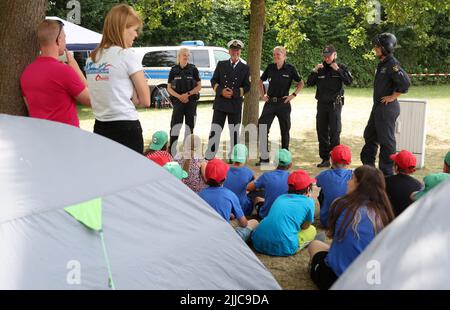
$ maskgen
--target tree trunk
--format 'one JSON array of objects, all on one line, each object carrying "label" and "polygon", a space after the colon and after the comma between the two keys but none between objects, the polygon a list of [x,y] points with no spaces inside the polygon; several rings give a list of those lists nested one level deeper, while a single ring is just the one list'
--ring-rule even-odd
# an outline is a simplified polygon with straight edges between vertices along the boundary
[{"label": "tree trunk", "polygon": [[36,36],[37,25],[45,18],[45,13],[47,8],[48,0],[0,0],[0,40],[1,44],[0,53],[0,113],[19,115],[27,115],[27,110],[20,91],[20,76],[27,65],[33,61],[37,56],[39,51]]},{"label": "tree trunk", "polygon": [[[262,46],[265,17],[265,0],[251,0],[250,12],[250,29],[249,42],[248,65],[250,66],[251,84],[250,92],[245,96],[243,116],[243,125],[246,126],[250,124],[257,125],[259,113],[259,86],[261,62]],[[246,134],[245,140],[247,145],[251,142],[257,142],[255,141],[249,141],[250,137]]]}]

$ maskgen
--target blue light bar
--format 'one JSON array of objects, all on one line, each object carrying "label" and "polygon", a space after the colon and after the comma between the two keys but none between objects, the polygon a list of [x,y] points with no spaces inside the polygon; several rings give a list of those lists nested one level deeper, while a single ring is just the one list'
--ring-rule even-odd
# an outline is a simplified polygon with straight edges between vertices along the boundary
[{"label": "blue light bar", "polygon": [[193,41],[185,41],[181,42],[181,45],[188,46],[204,46],[204,42],[200,40],[197,40]]}]

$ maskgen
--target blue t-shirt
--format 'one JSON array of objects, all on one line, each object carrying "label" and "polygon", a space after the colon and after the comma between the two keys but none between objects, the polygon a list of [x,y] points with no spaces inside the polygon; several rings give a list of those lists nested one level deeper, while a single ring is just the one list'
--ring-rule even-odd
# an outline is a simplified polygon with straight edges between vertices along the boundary
[{"label": "blue t-shirt", "polygon": [[332,169],[326,170],[320,173],[316,178],[316,185],[321,188],[323,196],[323,200],[320,207],[320,222],[324,227],[328,227],[328,215],[329,209],[334,200],[345,195],[347,191],[347,183],[352,177],[352,171],[345,169],[341,169]]},{"label": "blue t-shirt", "polygon": [[212,186],[206,188],[199,192],[199,196],[204,200],[224,218],[228,223],[230,220],[230,216],[232,212],[238,220],[244,215],[237,197],[233,192],[226,188],[222,187],[210,187]]},{"label": "blue t-shirt", "polygon": [[[338,230],[344,218],[346,211],[343,211],[337,220],[335,233],[333,239],[330,249],[325,259],[325,263],[332,269],[337,276],[340,276],[359,255],[369,244],[374,239],[376,235],[374,227],[368,214],[368,210],[366,206],[359,208],[360,220],[355,232],[351,223],[342,241],[338,241],[337,234],[338,234]],[[374,214],[372,219],[375,223]],[[359,216],[354,217],[358,218]]]},{"label": "blue t-shirt", "polygon": [[262,218],[266,217],[270,210],[273,203],[279,196],[288,193],[288,181],[289,172],[285,170],[280,170],[276,170],[262,174],[254,183],[256,188],[265,190],[265,200],[263,205],[260,210],[259,215]]},{"label": "blue t-shirt", "polygon": [[292,194],[285,194],[278,197],[273,204],[267,217],[263,219],[252,235],[253,246],[259,252],[270,255],[279,256],[286,256],[295,254],[299,248],[298,235],[301,229],[301,225],[306,221],[313,223],[314,217],[314,203],[313,199],[302,195]]},{"label": "blue t-shirt", "polygon": [[253,205],[250,199],[247,195],[246,186],[253,180],[254,176],[252,171],[247,167],[235,167],[231,166],[228,172],[226,180],[223,187],[227,188],[236,194],[240,202],[241,207],[245,215],[250,215],[253,209]]}]

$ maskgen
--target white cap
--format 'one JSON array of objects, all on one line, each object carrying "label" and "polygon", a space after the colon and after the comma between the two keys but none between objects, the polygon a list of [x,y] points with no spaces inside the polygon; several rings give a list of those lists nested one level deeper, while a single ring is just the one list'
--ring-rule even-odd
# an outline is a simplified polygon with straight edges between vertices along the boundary
[{"label": "white cap", "polygon": [[227,45],[229,49],[231,48],[235,49],[236,48],[240,49],[244,48],[244,45],[242,41],[235,39],[230,41],[229,41]]}]

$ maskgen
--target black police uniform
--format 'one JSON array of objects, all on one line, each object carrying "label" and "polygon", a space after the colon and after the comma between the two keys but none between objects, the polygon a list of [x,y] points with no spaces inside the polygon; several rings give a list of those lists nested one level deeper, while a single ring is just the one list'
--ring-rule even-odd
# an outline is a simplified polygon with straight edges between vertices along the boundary
[{"label": "black police uniform", "polygon": [[[193,133],[195,125],[196,112],[197,108],[198,94],[189,96],[189,103],[183,103],[175,97],[170,96],[173,106],[173,111],[171,121],[171,132],[170,141],[171,149],[176,150],[176,145],[183,120],[184,118],[186,126],[185,131],[186,135]],[[182,68],[178,65],[173,66],[169,74],[168,82],[174,91],[181,95],[190,91],[197,87],[199,81],[201,81],[198,70],[194,64],[188,64]]]},{"label": "black police uniform", "polygon": [[[230,130],[231,144],[232,147],[238,143],[239,133],[239,128],[241,124],[242,108],[242,103],[243,97],[250,89],[249,67],[240,61],[233,66],[230,59],[229,60],[219,61],[217,65],[211,80],[211,84],[216,93],[213,107],[214,111],[213,115],[212,124],[219,125],[222,130],[227,117]],[[208,149],[205,156],[207,160],[214,158],[220,141],[221,130],[216,131],[212,128],[210,133],[209,140]],[[223,89],[228,88],[233,90],[233,95],[231,99],[226,98],[221,95]]]},{"label": "black police uniform", "polygon": [[[261,162],[269,162],[268,139],[269,131],[275,116],[278,118],[281,134],[281,147],[285,149],[289,149],[290,134],[289,133],[291,125],[290,115],[291,111],[291,102],[285,103],[283,97],[288,96],[292,81],[300,82],[302,78],[294,66],[290,64],[284,63],[282,67],[278,69],[276,64],[274,63],[268,65],[260,79],[263,81],[269,80],[269,86],[267,94],[269,99],[264,105],[261,115],[258,121],[259,135],[260,159]],[[266,125],[267,130],[261,125]]]},{"label": "black police uniform", "polygon": [[374,104],[366,127],[364,133],[365,144],[360,154],[362,163],[375,166],[375,160],[378,149],[378,143],[380,147],[379,167],[386,176],[393,175],[393,162],[389,157],[396,152],[395,127],[396,120],[400,113],[400,109],[399,102],[396,100],[386,105],[381,102],[382,97],[391,95],[395,92],[402,93],[406,93],[410,85],[410,80],[406,72],[400,66],[399,62],[389,53],[379,64],[376,71],[374,83],[374,92],[373,96]]},{"label": "black police uniform", "polygon": [[317,85],[316,98],[318,102],[317,106],[316,127],[319,144],[319,154],[322,160],[328,161],[330,156],[329,153],[335,146],[340,144],[341,122],[341,114],[343,102],[344,90],[343,84],[350,85],[353,79],[351,74],[344,64],[337,63],[339,69],[335,70],[327,63],[323,61],[323,68],[319,68],[317,72],[313,71],[309,76],[307,82],[307,86],[312,86]]}]

